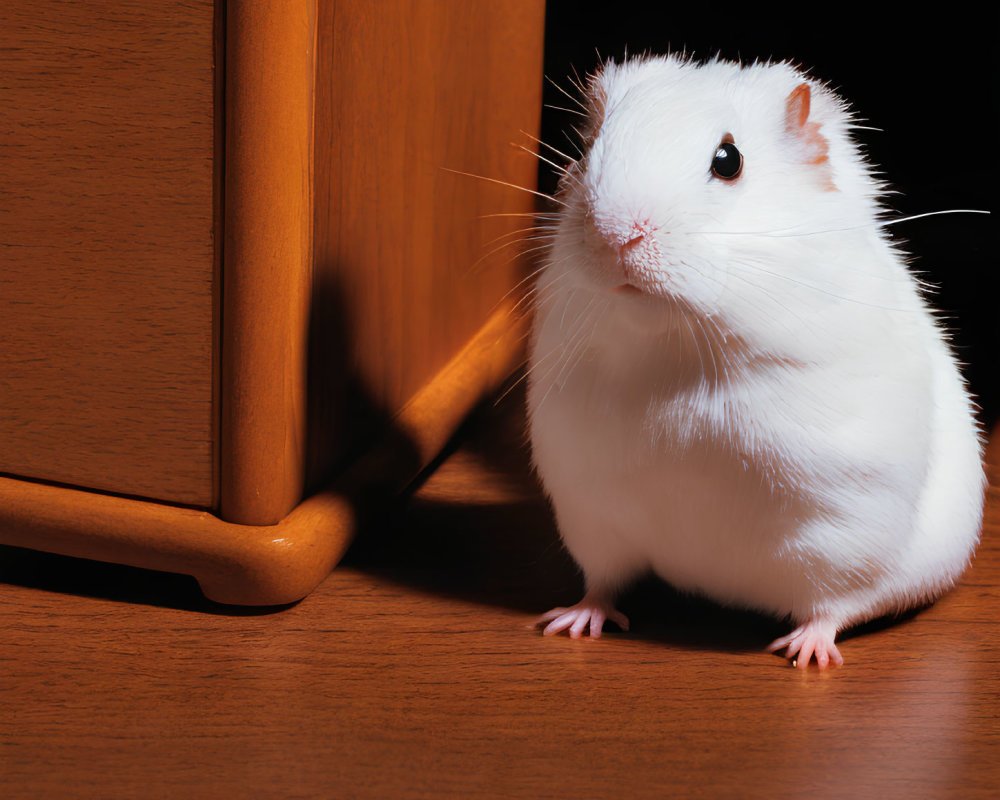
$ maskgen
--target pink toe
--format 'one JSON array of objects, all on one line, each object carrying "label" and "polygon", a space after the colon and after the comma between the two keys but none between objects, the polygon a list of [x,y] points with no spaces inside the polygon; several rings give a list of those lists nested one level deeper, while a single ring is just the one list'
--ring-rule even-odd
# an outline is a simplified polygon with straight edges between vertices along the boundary
[{"label": "pink toe", "polygon": [[839,666],[843,664],[843,659],[834,642],[837,630],[835,624],[823,619],[813,619],[798,628],[787,636],[778,639],[766,648],[770,652],[774,652],[787,645],[785,657],[791,659],[794,665],[800,669],[806,669],[813,658],[821,671],[831,665]]},{"label": "pink toe", "polygon": [[589,631],[590,638],[600,638],[605,622],[609,619],[613,620],[624,630],[628,630],[628,618],[613,608],[602,593],[589,592],[580,602],[569,608],[555,608],[538,618],[535,623],[536,627],[544,625],[543,634],[548,635],[556,634],[568,628],[568,635],[574,639],[580,638]]},{"label": "pink toe", "polygon": [[555,619],[564,614],[568,610],[564,607],[556,607],[538,617],[536,621],[536,625],[550,622]]},{"label": "pink toe", "polygon": [[790,633],[773,641],[766,649],[767,652],[776,652],[784,648],[789,647],[804,630],[804,626],[800,626]]},{"label": "pink toe", "polygon": [[814,652],[815,645],[815,641],[810,638],[804,643],[797,656],[797,666],[799,669],[803,669],[807,668]]},{"label": "pink toe", "polygon": [[543,635],[551,635],[560,632],[570,626],[576,617],[575,612],[569,611],[561,615],[548,624],[543,631]]},{"label": "pink toe", "polygon": [[590,622],[591,629],[594,626],[590,615],[585,611],[577,612],[577,617],[570,629],[570,637],[575,639],[580,637]]}]

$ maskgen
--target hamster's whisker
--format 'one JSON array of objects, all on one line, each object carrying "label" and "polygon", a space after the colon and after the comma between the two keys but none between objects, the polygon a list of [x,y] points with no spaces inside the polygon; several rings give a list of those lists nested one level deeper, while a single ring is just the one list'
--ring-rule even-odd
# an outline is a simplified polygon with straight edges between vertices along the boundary
[{"label": "hamster's whisker", "polygon": [[556,383],[562,383],[567,369],[572,365],[576,365],[578,350],[582,356],[581,346],[585,341],[588,346],[597,326],[592,324],[588,324],[588,316],[597,299],[598,295],[592,295],[584,309],[579,313],[575,322],[577,331],[586,331],[588,335],[582,335],[575,333],[571,335],[570,340],[576,342],[563,360],[562,368],[556,376]]},{"label": "hamster's whisker", "polygon": [[[815,330],[815,326],[809,321],[770,294],[766,294],[767,301],[780,307],[791,317],[795,319],[805,329]],[[773,309],[769,309],[762,303],[756,302],[744,294],[744,299],[757,310],[773,316]],[[729,273],[735,278],[742,281],[754,289],[761,290],[759,285],[745,276],[735,273]],[[783,325],[792,337],[800,334],[788,326]],[[742,266],[752,270],[755,265],[732,262],[738,266]]]},{"label": "hamster's whisker", "polygon": [[[537,284],[525,292],[521,298],[512,306],[511,313],[517,313],[522,305],[535,300],[534,307],[539,308],[547,302],[551,304],[557,299],[557,295],[547,291],[541,300],[537,300],[540,291]],[[498,404],[512,392],[532,374],[539,366],[557,353],[560,348],[556,347],[545,356],[537,360],[527,369],[503,392],[494,400],[494,405]],[[498,308],[517,288],[546,270],[552,264],[544,264],[523,279],[514,287],[506,293],[504,298],[497,304]],[[546,288],[550,288],[569,276],[570,272],[561,272],[549,281]],[[531,359],[526,354],[518,368],[525,367]],[[530,331],[525,331],[521,338],[526,339],[531,335]]]},{"label": "hamster's whisker", "polygon": [[521,384],[527,381],[530,376],[539,369],[539,367],[556,353],[559,348],[554,348],[549,353],[531,363],[529,358],[526,358],[522,365],[531,364],[523,372],[496,400],[494,404],[498,404],[504,399]]},{"label": "hamster's whisker", "polygon": [[[529,287],[513,305],[510,312],[515,313],[520,311],[522,306],[534,299],[537,295],[538,291],[536,287]],[[522,285],[531,278],[536,276],[539,270],[536,270],[520,282],[505,294],[503,299],[505,300],[509,297]]]},{"label": "hamster's whisker", "polygon": [[529,148],[523,146],[519,146],[520,149],[532,155],[539,160],[551,166],[559,173],[568,179],[572,180],[575,184],[579,185],[580,181],[566,168],[543,156]]},{"label": "hamster's whisker", "polygon": [[560,177],[560,186],[562,186],[563,181],[567,181],[582,192],[583,186],[581,179],[567,168],[562,166],[551,160],[535,152],[529,148],[520,147],[526,152],[532,155],[539,160],[551,166]]},{"label": "hamster's whisker", "polygon": [[535,224],[515,229],[499,235],[486,244],[488,246],[494,244],[504,239],[512,238],[536,240],[552,239],[557,228],[555,224],[541,225]]},{"label": "hamster's whisker", "polygon": [[[709,316],[698,315],[696,319],[706,341],[712,359],[716,385],[723,383],[728,385],[731,381],[728,360],[725,356],[724,342],[726,338],[716,320]],[[720,367],[723,380],[720,382]]]},{"label": "hamster's whisker", "polygon": [[546,103],[544,106],[546,108],[564,112],[576,115],[582,117],[586,118],[587,114],[578,110],[555,105]]},{"label": "hamster's whisker", "polygon": [[572,75],[567,75],[566,78],[575,89],[579,92],[581,96],[586,97],[588,93],[586,86],[586,83],[577,70],[575,64],[571,64]]},{"label": "hamster's whisker", "polygon": [[[513,257],[517,259],[522,259],[535,253],[544,252],[550,248],[548,242],[528,248],[515,253]],[[528,241],[526,240],[518,240],[521,241]]]},{"label": "hamster's whisker", "polygon": [[569,162],[575,162],[575,159],[539,138],[534,136],[529,133],[522,130],[521,133],[542,146],[548,149],[557,155],[565,159]]},{"label": "hamster's whisker", "polygon": [[525,192],[548,201],[556,203],[563,206],[568,206],[565,202],[542,192],[530,189],[510,182],[466,172],[442,166],[441,169],[451,173],[484,181]]},{"label": "hamster's whisker", "polygon": [[[545,80],[556,89],[581,109],[585,117],[588,110],[585,104],[577,97],[575,97],[550,77],[546,75]],[[586,94],[585,91],[581,90],[581,94]],[[575,87],[579,89],[581,87]]]},{"label": "hamster's whisker", "polygon": [[559,221],[560,215],[554,213],[534,212],[497,212],[488,214],[478,215],[476,219],[483,219],[509,217],[526,217],[538,219],[545,221]]},{"label": "hamster's whisker", "polygon": [[[554,371],[559,369],[538,405],[542,406],[553,389],[558,386],[562,386],[565,380],[582,358],[589,347],[598,326],[592,323],[588,325],[588,314],[599,296],[593,294],[584,309],[578,313],[568,339],[570,347],[556,347],[557,352],[564,354],[564,359],[556,359],[555,363],[543,376],[542,381],[548,381]],[[570,368],[567,374],[566,369]]]},{"label": "hamster's whisker", "polygon": [[[842,272],[852,272],[862,275],[867,279],[880,281],[890,284],[905,285],[911,279],[917,282],[920,287],[931,292],[937,288],[911,271],[906,275],[873,275],[870,271],[862,269],[855,269],[845,264],[840,267]],[[696,231],[683,232],[683,235],[697,235],[702,234],[706,235],[725,234],[730,232]],[[794,236],[780,237],[783,238],[804,238],[812,235],[808,232]],[[847,231],[873,227],[869,224],[853,228],[846,228],[841,230]],[[757,236],[764,236],[768,234],[748,233],[740,233],[734,235]],[[751,264],[744,264],[752,268],[758,268]],[[706,278],[711,277],[699,272]]]},{"label": "hamster's whisker", "polygon": [[[502,303],[526,283],[535,278],[551,266],[548,262],[543,264],[531,272],[523,278],[509,290],[505,294],[499,303]],[[517,309],[530,299],[536,298],[540,291],[537,284],[526,291],[520,299],[513,305],[512,311]],[[558,274],[549,281],[546,288],[550,288],[560,282],[565,280],[569,273],[563,272]],[[551,302],[554,296],[550,293],[546,296]]]},{"label": "hamster's whisker", "polygon": [[732,264],[773,277],[787,281],[821,293],[833,298],[870,307],[888,311],[903,312],[910,312],[914,310],[905,308],[889,306],[864,301],[857,298],[845,296],[815,284],[765,269],[759,265],[748,262],[733,261]]},{"label": "hamster's whisker", "polygon": [[[714,276],[711,270],[702,270],[689,260],[684,260],[683,264],[702,278],[719,286],[725,291],[726,287],[725,283]],[[769,296],[767,300],[776,304],[797,320],[805,328],[815,327],[790,308],[773,297]],[[743,295],[743,300],[762,313],[772,314],[774,310],[766,308],[764,304],[757,302],[752,295]],[[742,281],[754,289],[762,289],[759,285],[741,274],[729,273],[734,277]],[[752,262],[729,262],[736,266],[752,270],[757,268]],[[717,321],[713,319],[712,323],[721,338],[725,338]],[[695,314],[696,320],[709,319],[701,314]],[[797,332],[786,326],[788,332],[794,336]]]},{"label": "hamster's whisker", "polygon": [[[684,260],[683,265],[707,281],[714,283],[719,286],[725,291],[726,287],[725,283],[714,276],[711,270],[702,270],[689,260]],[[812,327],[796,313],[772,297],[770,301],[776,303],[797,319],[806,328]],[[769,311],[763,305],[754,301],[752,297],[744,296],[744,300],[758,310],[764,312]],[[730,273],[737,278],[755,289],[761,289],[757,284],[741,275]],[[740,262],[730,262],[740,266],[752,268],[753,264],[744,264]],[[713,320],[713,324],[716,330],[722,335],[718,322]],[[702,319],[703,315],[695,314],[696,319]],[[794,336],[794,331],[789,330]]]},{"label": "hamster's whisker", "polygon": [[556,284],[557,280],[553,279],[548,285],[545,292],[540,291],[537,285],[527,290],[519,301],[514,305],[515,310],[526,303],[530,303],[531,309],[524,312],[542,310],[546,305],[551,306],[555,301],[555,296],[547,290]]},{"label": "hamster's whisker", "polygon": [[690,333],[695,352],[698,357],[701,375],[706,375],[704,360],[702,354],[702,349],[698,341],[698,338],[691,323],[691,319],[689,314],[682,314],[681,317],[687,326]]},{"label": "hamster's whisker", "polygon": [[523,245],[527,248],[525,252],[538,250],[549,246],[553,239],[553,234],[546,232],[538,232],[530,234],[526,231],[515,234],[505,234],[484,245],[493,248],[479,257],[470,269],[475,267],[485,260],[505,249]]},{"label": "hamster's whisker", "polygon": [[900,223],[916,220],[928,217],[953,214],[980,214],[989,215],[992,213],[987,210],[963,209],[949,209],[927,212],[879,221],[875,223],[878,227],[886,227]]},{"label": "hamster's whisker", "polygon": [[[516,247],[524,243],[524,239],[515,239],[507,242],[492,249],[481,256],[472,264],[468,268],[470,274],[476,274],[488,260],[505,250]],[[514,249],[503,263],[508,264],[517,259],[521,258],[531,252],[544,249],[545,245],[521,250]]]},{"label": "hamster's whisker", "polygon": [[567,140],[579,155],[579,158],[584,158],[584,153],[580,146],[580,143],[585,141],[586,136],[574,125],[570,125],[569,128],[576,134],[578,141],[575,141],[569,137],[569,135],[565,133]]},{"label": "hamster's whisker", "polygon": [[559,328],[560,332],[565,331],[566,314],[578,290],[575,287],[570,289],[562,308],[562,312],[560,316]]},{"label": "hamster's whisker", "polygon": [[[493,404],[495,408],[519,386],[526,381],[530,368],[525,370],[502,393],[498,395]],[[517,367],[522,368],[529,363],[530,358],[526,356]]]},{"label": "hamster's whisker", "polygon": [[531,253],[542,252],[546,251],[550,249],[552,237],[548,235],[544,236],[530,236],[518,241],[526,243],[535,242],[541,242],[537,244],[521,252],[521,256]]},{"label": "hamster's whisker", "polygon": [[489,246],[498,242],[504,239],[513,238],[519,238],[526,234],[539,230],[539,226],[532,225],[524,227],[511,230],[497,236],[486,244]]},{"label": "hamster's whisker", "polygon": [[848,232],[874,227],[881,228],[904,222],[935,216],[964,213],[989,215],[991,211],[968,209],[948,209],[870,222],[858,225],[816,230],[799,230],[792,228],[767,231],[687,231],[684,235],[719,235],[756,236],[774,238],[800,238]]},{"label": "hamster's whisker", "polygon": [[[496,401],[498,403],[523,382],[527,381],[529,377],[544,365],[548,368],[543,376],[547,379],[555,368],[559,366],[560,362],[557,356],[565,352],[567,347],[572,341],[564,340],[561,344],[554,347],[546,354],[536,359],[523,373]],[[580,325],[574,332],[574,338],[583,334],[584,325]],[[547,298],[543,298],[542,303],[546,300],[553,301],[554,297],[550,294]],[[554,363],[547,363],[554,359]]]}]

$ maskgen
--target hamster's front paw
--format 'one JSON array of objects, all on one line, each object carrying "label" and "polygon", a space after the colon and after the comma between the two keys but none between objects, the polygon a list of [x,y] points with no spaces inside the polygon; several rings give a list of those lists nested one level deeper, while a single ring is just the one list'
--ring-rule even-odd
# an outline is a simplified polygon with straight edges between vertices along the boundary
[{"label": "hamster's front paw", "polygon": [[765,649],[769,652],[776,652],[785,648],[784,656],[792,661],[793,665],[801,669],[805,669],[814,656],[819,669],[824,669],[829,665],[841,666],[845,662],[834,642],[837,631],[836,625],[824,619],[814,618],[797,628],[789,634],[774,641]]},{"label": "hamster's front paw", "polygon": [[544,626],[543,635],[552,635],[568,629],[570,638],[580,638],[588,628],[590,638],[600,638],[605,621],[610,619],[626,632],[630,627],[626,616],[613,607],[612,601],[605,594],[589,591],[580,602],[568,608],[557,607],[544,614],[535,621],[534,627]]}]

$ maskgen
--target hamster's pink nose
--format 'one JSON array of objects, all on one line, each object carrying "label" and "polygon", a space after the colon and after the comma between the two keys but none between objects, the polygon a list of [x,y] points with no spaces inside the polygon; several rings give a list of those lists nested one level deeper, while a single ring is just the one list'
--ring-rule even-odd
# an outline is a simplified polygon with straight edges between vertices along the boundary
[{"label": "hamster's pink nose", "polygon": [[589,219],[587,236],[592,236],[597,246],[606,248],[606,257],[602,259],[608,279],[634,285],[641,285],[648,282],[657,269],[659,261],[659,247],[655,233],[659,228],[645,217],[601,216],[594,214]]},{"label": "hamster's pink nose", "polygon": [[617,254],[623,260],[627,255],[642,248],[656,228],[649,220],[638,220],[630,223],[604,226],[598,226],[599,231],[606,242]]},{"label": "hamster's pink nose", "polygon": [[634,267],[647,261],[656,249],[655,241],[653,237],[656,227],[647,219],[634,221],[631,225],[618,228],[607,240],[618,257],[618,262],[627,268]]},{"label": "hamster's pink nose", "polygon": [[620,256],[624,256],[627,252],[640,246],[645,239],[647,234],[645,232],[641,232],[634,235],[630,238],[624,241],[620,240],[616,243],[615,248],[618,252]]}]

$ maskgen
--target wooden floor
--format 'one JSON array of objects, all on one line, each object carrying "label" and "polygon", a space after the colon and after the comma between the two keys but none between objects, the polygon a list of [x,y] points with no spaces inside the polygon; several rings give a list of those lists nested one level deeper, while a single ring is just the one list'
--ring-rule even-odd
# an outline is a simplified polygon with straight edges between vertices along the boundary
[{"label": "wooden floor", "polygon": [[558,545],[551,518],[528,473],[516,400],[479,416],[464,442],[405,508],[372,526],[347,559],[314,594],[293,607],[261,612],[226,609],[205,602],[191,579],[0,548],[0,790],[5,797],[538,798],[715,797],[971,798],[1000,796],[1000,449],[994,440],[988,521],[976,563],[957,589],[934,606],[894,623],[875,624],[841,640],[846,666],[826,673],[797,671],[761,648],[784,629],[782,623],[680,597],[653,581],[636,588],[622,602],[633,629],[594,641],[541,636],[527,627],[538,612],[579,599],[580,580]]}]

